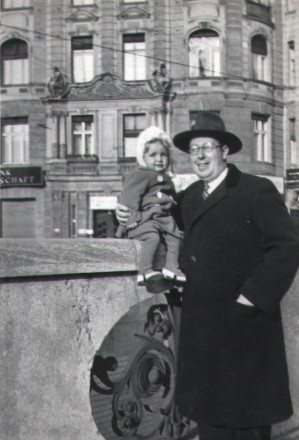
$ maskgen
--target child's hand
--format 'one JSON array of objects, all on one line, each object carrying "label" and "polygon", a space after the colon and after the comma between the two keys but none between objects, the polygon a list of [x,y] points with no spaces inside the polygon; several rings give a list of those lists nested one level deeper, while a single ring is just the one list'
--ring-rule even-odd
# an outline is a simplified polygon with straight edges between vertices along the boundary
[{"label": "child's hand", "polygon": [[163,204],[171,204],[171,206],[173,206],[177,204],[175,200],[174,200],[172,196],[168,195],[165,194],[159,191],[157,192],[157,196],[159,199],[163,199]]},{"label": "child's hand", "polygon": [[138,224],[139,223],[136,222],[132,223],[128,225],[127,224],[127,229],[131,230],[132,229],[136,228]]}]

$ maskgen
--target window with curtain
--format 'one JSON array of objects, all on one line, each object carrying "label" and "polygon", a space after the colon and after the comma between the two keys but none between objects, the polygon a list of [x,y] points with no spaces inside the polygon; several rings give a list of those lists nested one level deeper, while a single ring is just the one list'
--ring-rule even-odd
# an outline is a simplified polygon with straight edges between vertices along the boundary
[{"label": "window with curtain", "polygon": [[136,147],[137,139],[141,131],[146,128],[146,114],[128,114],[123,116],[123,157],[128,158],[136,157]]},{"label": "window with curtain", "polygon": [[127,34],[123,35],[123,73],[125,81],[144,80],[146,79],[146,51],[145,34],[141,33],[135,34]]},{"label": "window with curtain", "polygon": [[220,39],[218,33],[209,29],[202,29],[192,33],[189,38],[189,73],[190,77],[203,77],[220,76]]},{"label": "window with curtain", "polygon": [[270,81],[270,66],[268,50],[268,46],[266,38],[262,35],[255,35],[251,41],[252,65],[252,70],[253,78],[257,80]]},{"label": "window with curtain", "polygon": [[1,164],[20,164],[29,163],[29,127],[27,118],[10,118],[8,119],[2,119],[1,124],[1,136],[2,140],[1,145]]},{"label": "window with curtain", "polygon": [[255,158],[257,161],[268,162],[272,162],[272,157],[271,134],[271,119],[266,115],[255,114],[252,116],[253,122],[254,138],[255,154]]},{"label": "window with curtain", "polygon": [[90,155],[94,154],[94,124],[93,115],[84,115],[80,116],[73,116],[72,119],[72,154],[81,156],[86,155]]},{"label": "window with curtain", "polygon": [[76,83],[82,83],[87,82],[92,80],[94,76],[94,58],[93,41],[92,36],[83,36],[79,37],[73,37],[71,41],[72,47],[72,71],[73,81]]},{"label": "window with curtain", "polygon": [[10,39],[2,44],[1,51],[1,59],[2,64],[1,68],[2,72],[2,85],[21,85],[29,83],[29,68],[28,51],[28,47],[27,43],[23,40],[19,39]]},{"label": "window with curtain", "polygon": [[289,41],[288,44],[288,74],[289,86],[293,87],[294,85],[295,87],[295,45],[294,41]]}]

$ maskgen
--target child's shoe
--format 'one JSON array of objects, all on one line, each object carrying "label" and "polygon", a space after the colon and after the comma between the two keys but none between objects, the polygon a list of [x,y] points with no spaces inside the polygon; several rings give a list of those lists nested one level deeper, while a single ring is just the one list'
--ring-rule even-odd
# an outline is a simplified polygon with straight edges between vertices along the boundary
[{"label": "child's shoe", "polygon": [[163,268],[162,271],[163,276],[167,279],[178,283],[181,284],[185,283],[186,281],[186,277],[182,271],[178,269],[176,272],[176,273],[166,268]]},{"label": "child's shoe", "polygon": [[145,285],[149,283],[156,283],[162,280],[163,278],[163,276],[161,272],[156,271],[152,271],[144,274],[138,274],[137,277],[137,284],[140,285]]}]

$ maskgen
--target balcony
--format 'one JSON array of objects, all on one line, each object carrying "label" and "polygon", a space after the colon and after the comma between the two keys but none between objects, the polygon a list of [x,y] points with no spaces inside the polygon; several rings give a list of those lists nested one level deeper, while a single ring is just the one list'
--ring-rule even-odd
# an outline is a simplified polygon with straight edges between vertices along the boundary
[{"label": "balcony", "polygon": [[265,23],[271,26],[273,26],[273,24],[271,18],[271,6],[269,5],[258,3],[248,0],[247,0],[246,5],[247,3],[247,14],[248,18]]}]

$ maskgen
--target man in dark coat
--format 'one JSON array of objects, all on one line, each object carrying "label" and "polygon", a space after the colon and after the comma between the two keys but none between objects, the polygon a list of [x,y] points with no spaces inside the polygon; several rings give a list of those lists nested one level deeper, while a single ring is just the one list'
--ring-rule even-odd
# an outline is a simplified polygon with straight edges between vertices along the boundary
[{"label": "man in dark coat", "polygon": [[227,156],[241,150],[241,141],[234,135],[226,131],[222,119],[213,113],[202,112],[192,130],[180,133],[174,137],[174,144],[183,151],[190,153],[193,168],[200,180],[188,187],[183,196],[180,210],[185,231],[184,242],[184,267],[187,279],[183,300],[177,379],[177,403],[181,413],[197,422],[200,440],[267,440],[271,438],[271,424],[287,419],[292,413],[280,310],[279,303],[291,284],[299,264],[299,244],[297,235],[281,196],[272,183],[267,179],[240,172],[235,166],[226,164]]},{"label": "man in dark coat", "polygon": [[[184,191],[177,206],[185,232],[184,239],[183,264],[187,279],[183,300],[178,358],[176,399],[180,413],[197,422],[200,440],[271,440],[271,424],[287,419],[292,413],[288,376],[279,303],[291,284],[299,263],[299,241],[286,207],[274,185],[267,179],[240,172],[236,166],[227,164],[227,156],[238,152],[242,146],[240,139],[227,131],[221,117],[209,112],[201,112],[193,128],[174,137],[174,144],[183,151],[190,154],[192,165],[199,179]],[[120,221],[125,221],[126,215],[122,207],[118,207],[117,216]]]}]

